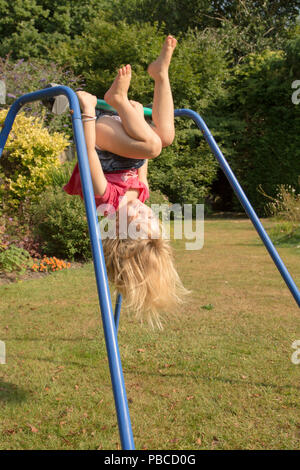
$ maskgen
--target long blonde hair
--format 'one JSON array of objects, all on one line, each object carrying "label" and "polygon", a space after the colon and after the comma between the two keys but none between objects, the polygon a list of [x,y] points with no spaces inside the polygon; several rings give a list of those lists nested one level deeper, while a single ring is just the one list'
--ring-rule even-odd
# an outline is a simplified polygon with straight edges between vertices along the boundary
[{"label": "long blonde hair", "polygon": [[141,320],[146,320],[152,324],[162,328],[159,312],[173,312],[182,302],[184,297],[189,293],[182,284],[174,265],[172,250],[169,242],[162,238],[150,239],[132,239],[108,238],[103,241],[103,248],[105,257],[108,276],[109,280],[113,283],[117,291],[122,294],[128,308],[136,312],[136,316]]}]

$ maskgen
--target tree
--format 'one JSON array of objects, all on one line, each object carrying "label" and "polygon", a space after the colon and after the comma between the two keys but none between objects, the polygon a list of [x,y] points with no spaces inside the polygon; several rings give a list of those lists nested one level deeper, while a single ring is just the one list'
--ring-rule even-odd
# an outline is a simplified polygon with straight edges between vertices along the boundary
[{"label": "tree", "polygon": [[220,40],[228,49],[228,56],[236,63],[243,57],[249,53],[263,50],[267,47],[282,47],[282,40],[287,38],[288,30],[294,23],[299,11],[296,2],[288,2],[284,0],[193,0],[117,0],[104,7],[110,21],[117,22],[122,19],[131,24],[149,22],[153,24],[157,23],[164,32],[182,36],[190,29],[197,29],[203,32],[207,28],[214,28],[219,30]]},{"label": "tree", "polygon": [[9,52],[12,58],[17,59],[22,58],[26,59],[47,57],[50,50],[55,49],[58,41],[68,41],[77,35],[81,35],[88,26],[92,18],[101,15],[102,6],[103,2],[96,0],[83,0],[79,2],[74,0],[66,0],[62,2],[58,0],[15,0],[12,2],[9,0],[0,0],[0,56],[5,57]]},{"label": "tree", "polygon": [[292,186],[299,192],[300,188],[300,161],[299,157],[300,139],[299,133],[300,119],[300,108],[292,102],[292,91],[291,84],[300,74],[299,62],[300,54],[300,38],[296,36],[285,42],[283,50],[273,51],[268,49],[261,53],[250,54],[243,62],[235,68],[232,77],[228,83],[227,97],[214,108],[213,125],[219,129],[221,146],[251,201],[260,214],[264,214],[264,207],[268,202],[258,190],[260,186],[270,196],[276,196],[278,184],[288,184]]}]

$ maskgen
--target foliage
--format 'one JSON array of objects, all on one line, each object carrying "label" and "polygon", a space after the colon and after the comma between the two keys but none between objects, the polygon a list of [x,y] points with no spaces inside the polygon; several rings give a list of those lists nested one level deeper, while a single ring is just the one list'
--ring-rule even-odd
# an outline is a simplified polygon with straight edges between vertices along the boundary
[{"label": "foliage", "polygon": [[280,221],[270,230],[270,236],[274,244],[282,246],[288,246],[297,249],[299,254],[300,242],[300,228],[299,224],[296,226],[289,221]]},{"label": "foliage", "polygon": [[[74,75],[72,71],[64,66],[60,66],[52,61],[48,61],[41,59],[24,60],[24,57],[17,61],[12,60],[10,56],[0,58],[0,79],[5,81],[7,94],[7,104],[11,105],[14,100],[26,93],[39,90],[44,88],[51,83],[55,83],[68,86],[75,90],[78,88],[84,88],[84,81],[82,77]],[[42,119],[49,132],[62,131],[70,137],[72,136],[72,125],[69,113],[59,115],[55,115],[40,101],[25,104],[22,108],[26,115],[37,116]]]},{"label": "foliage", "polygon": [[[293,24],[298,13],[297,4],[283,0],[229,0],[225,2],[205,0],[138,0],[84,0],[80,1],[66,0],[63,3],[59,0],[16,0],[12,2],[8,0],[0,0],[0,9],[1,13],[0,24],[0,55],[4,56],[11,51],[13,59],[40,57],[48,58],[57,48],[58,43],[67,43],[93,29],[93,21],[101,22],[105,20],[113,26],[124,20],[131,25],[137,25],[140,30],[144,28],[144,23],[148,22],[152,25],[157,23],[164,33],[171,33],[176,35],[185,34],[189,28],[196,28],[203,31],[207,28],[221,29],[225,26],[226,36],[231,37],[231,29],[235,30],[235,36],[239,38],[231,52],[237,57],[243,56],[244,52],[256,44],[270,45],[270,41],[277,43],[287,34],[287,26]],[[101,33],[98,37],[98,43],[101,43]]]},{"label": "foliage", "polygon": [[125,2],[121,0],[117,0],[112,2],[107,12],[109,20],[113,23],[124,19],[130,24],[143,24],[146,20],[152,24],[157,22],[163,29],[165,34],[171,33],[177,35],[185,31],[190,27],[197,27],[204,28],[210,24],[210,19],[204,14],[209,12],[211,1],[207,0],[194,0],[193,2],[186,0],[134,0],[130,0]]},{"label": "foliage", "polygon": [[63,163],[60,166],[51,168],[48,173],[50,186],[55,189],[59,189],[61,188],[68,183],[74,168],[74,161],[67,161]]},{"label": "foliage", "polygon": [[155,190],[159,189],[162,193],[167,195],[170,202],[183,204],[188,203],[193,204],[202,203],[208,194],[210,186],[215,177],[217,169],[217,164],[214,157],[208,149],[207,145],[202,138],[199,131],[187,127],[177,135],[172,146],[163,150],[162,154],[159,158],[149,161],[149,179],[151,188]]},{"label": "foliage", "polygon": [[271,198],[273,201],[267,204],[267,208],[268,214],[279,219],[289,221],[296,225],[300,223],[300,193],[296,192],[295,188],[289,185],[280,185],[277,191],[276,198]]},{"label": "foliage", "polygon": [[286,2],[286,0],[229,0],[225,2],[206,0],[160,0],[117,0],[109,3],[108,14],[109,21],[114,23],[120,20],[125,20],[130,24],[143,24],[146,20],[152,24],[157,22],[166,34],[185,35],[190,28],[202,31],[212,28],[219,31],[222,45],[226,47],[228,55],[236,62],[242,57],[253,51],[261,51],[268,46],[281,48],[282,40],[287,37],[289,27],[294,23],[299,11],[295,2]]},{"label": "foliage", "polygon": [[87,222],[83,204],[79,197],[69,196],[62,190],[49,188],[40,197],[37,203],[32,206],[31,215],[35,234],[41,244],[43,253],[49,256],[56,256],[62,259],[81,259],[86,260],[91,258],[90,242]]},{"label": "foliage", "polygon": [[24,249],[12,244],[6,249],[0,252],[0,271],[9,272],[17,272],[23,274],[28,268],[32,263],[32,259],[29,253]]},{"label": "foliage", "polygon": [[263,195],[272,201],[266,205],[266,210],[267,214],[273,216],[277,222],[276,226],[271,229],[271,236],[274,242],[282,244],[300,244],[300,193],[296,192],[295,188],[289,185],[280,185],[277,189],[276,197],[270,197],[262,191]]},{"label": "foliage", "polygon": [[[96,20],[89,33],[79,40],[74,40],[72,51],[67,44],[57,49],[61,60],[73,60],[72,67],[78,67],[76,73],[85,75],[88,89],[98,96],[102,97],[115,76],[116,70],[122,63],[132,63],[134,72],[130,92],[130,97],[144,103],[151,103],[153,99],[153,84],[147,72],[147,66],[158,55],[165,36],[156,26],[144,24],[141,31],[137,25],[120,22],[115,26],[105,21]],[[175,107],[187,107],[204,112],[208,107],[210,102],[224,95],[223,84],[227,76],[226,63],[222,47],[218,47],[217,37],[213,31],[202,32],[190,30],[181,41],[173,56],[170,72]],[[162,191],[171,201],[200,203],[208,193],[208,189],[216,175],[216,164],[203,142],[199,143],[199,130],[190,130],[190,125],[179,121],[176,125],[178,138],[176,143],[161,156],[149,164],[149,180],[152,189]],[[85,57],[82,56],[82,47],[85,51]],[[101,34],[102,41],[97,40]]]},{"label": "foliage", "polygon": [[[300,48],[299,29],[295,20],[299,12],[295,3],[282,0],[229,0],[225,2],[202,0],[138,0],[81,0],[83,2],[50,0],[31,0],[10,2],[6,0],[0,0],[1,17],[0,22],[0,56],[10,56],[0,60],[0,78],[5,78],[11,98],[32,90],[42,88],[46,82],[54,82],[68,85],[75,89],[87,85],[87,90],[101,98],[114,78],[118,66],[131,62],[134,72],[129,96],[147,105],[152,102],[153,84],[146,71],[148,65],[159,52],[166,33],[176,34],[179,42],[172,61],[170,72],[175,107],[187,107],[200,113],[204,118],[254,206],[259,213],[263,213],[265,201],[256,188],[261,184],[267,193],[274,197],[276,185],[290,183],[298,189],[299,161],[296,157],[299,146],[299,108],[291,103],[291,82],[300,78],[299,63]],[[194,145],[190,126],[180,121],[177,125],[177,143],[170,149],[165,150],[162,157],[150,163],[150,184],[172,200],[191,198],[193,202],[203,200],[211,190],[213,180],[218,178],[215,165],[204,144]],[[53,117],[37,103],[26,107],[25,112],[38,113],[50,130],[64,131],[70,139],[72,130],[68,113],[59,117]],[[234,201],[230,208],[237,208]]]},{"label": "foliage", "polygon": [[227,155],[230,163],[250,200],[259,213],[263,214],[266,201],[257,190],[260,185],[269,196],[275,196],[278,184],[291,184],[298,192],[299,188],[298,174],[300,176],[299,144],[300,108],[293,104],[291,99],[292,93],[291,83],[300,75],[299,63],[300,45],[298,38],[288,40],[283,51],[276,51],[266,50],[262,53],[249,54],[247,58],[235,68],[232,78],[228,81],[226,98],[220,100],[209,112],[214,114],[212,119],[213,127],[218,128],[220,133],[221,146]]},{"label": "foliage", "polygon": [[1,13],[0,24],[0,55],[4,56],[11,52],[14,59],[40,57],[38,58],[47,57],[49,49],[56,49],[58,41],[66,41],[77,35],[81,35],[83,31],[87,28],[91,19],[99,15],[102,7],[102,2],[98,0],[81,0],[80,2],[72,0],[66,0],[62,2],[59,0],[14,0],[14,2],[7,0],[0,0],[0,9]]},{"label": "foliage", "polygon": [[293,20],[298,13],[297,6],[284,0],[254,0],[229,0],[222,2],[215,0],[195,0],[191,2],[187,0],[116,0],[113,2],[109,2],[109,7],[104,9],[111,13],[109,17],[111,22],[125,19],[129,22],[134,23],[141,23],[145,22],[145,18],[152,23],[157,22],[161,25],[165,25],[165,32],[175,34],[184,32],[190,27],[197,27],[201,29],[208,27],[219,27],[221,22],[232,19],[235,24],[245,27],[251,22],[255,24],[264,23],[270,27],[274,33],[274,29],[281,31],[287,23]]},{"label": "foliage", "polygon": [[169,204],[169,201],[167,197],[159,190],[152,190],[152,188],[150,188],[150,196],[148,200],[144,202],[146,203],[145,204],[151,207],[152,204]]},{"label": "foliage", "polygon": [[79,74],[84,74],[89,91],[101,98],[104,94],[114,79],[117,70],[122,64],[131,63],[133,67],[132,85],[130,90],[131,98],[140,100],[146,103],[152,100],[151,87],[151,80],[146,71],[147,66],[160,49],[164,35],[155,26],[147,25],[141,29],[135,25],[128,26],[124,21],[114,25],[103,20],[96,18],[91,24],[88,32],[70,42],[63,43],[55,50],[55,59],[61,63],[66,63]]},{"label": "foliage", "polygon": [[[144,24],[142,29],[136,24],[129,25],[122,21],[115,25],[103,20],[96,19],[91,26],[90,31],[82,36],[75,38],[73,42],[62,44],[57,48],[55,58],[61,63],[68,64],[77,74],[85,77],[88,90],[99,97],[103,97],[115,77],[117,69],[123,64],[132,63],[133,73],[130,90],[130,98],[146,104],[153,101],[153,82],[147,72],[147,67],[159,54],[165,35],[156,25]],[[210,100],[214,99],[222,93],[222,84],[226,76],[226,69],[227,65],[224,56],[225,52],[218,42],[218,38],[212,30],[205,33],[194,30],[187,33],[185,37],[181,39],[174,53],[170,69],[170,77],[175,105],[180,106],[188,105],[197,109],[205,107]],[[81,50],[85,51],[84,56]]]},{"label": "foliage", "polygon": [[[1,160],[1,170],[0,177],[1,179],[0,194],[5,204],[13,209],[17,209],[27,199],[34,201],[45,189],[49,183],[48,171],[60,165],[58,155],[65,149],[68,144],[67,140],[62,134],[56,133],[50,135],[47,129],[43,128],[42,122],[37,117],[26,117],[23,113],[19,113],[16,118],[14,124],[7,141]],[[0,112],[0,123],[3,124],[7,113],[6,109]]]},{"label": "foliage", "polygon": [[27,223],[19,216],[10,217],[9,215],[4,213],[0,218],[0,251],[7,249],[13,244],[19,248],[25,249],[29,253],[31,257],[40,257],[40,247],[38,242],[34,238],[32,234],[31,225]]}]

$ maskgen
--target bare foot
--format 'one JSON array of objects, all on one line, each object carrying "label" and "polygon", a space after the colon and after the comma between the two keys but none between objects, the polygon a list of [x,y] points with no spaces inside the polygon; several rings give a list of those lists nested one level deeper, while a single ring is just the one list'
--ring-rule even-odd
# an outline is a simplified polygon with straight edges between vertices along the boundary
[{"label": "bare foot", "polygon": [[177,44],[177,40],[172,36],[168,35],[165,41],[160,54],[158,58],[153,62],[149,65],[148,70],[149,75],[155,80],[160,78],[168,73],[168,69],[171,61],[172,55]]},{"label": "bare foot", "polygon": [[127,95],[130,84],[131,78],[131,67],[129,64],[119,69],[118,74],[111,86],[104,96],[104,100],[110,105],[114,107],[119,104],[127,98],[128,100]]}]

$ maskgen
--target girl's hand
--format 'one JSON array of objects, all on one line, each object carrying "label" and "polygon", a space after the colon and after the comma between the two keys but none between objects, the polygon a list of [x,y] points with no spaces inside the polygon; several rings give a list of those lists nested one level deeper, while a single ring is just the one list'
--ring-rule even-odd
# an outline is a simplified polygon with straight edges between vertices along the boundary
[{"label": "girl's hand", "polygon": [[91,94],[84,91],[79,91],[75,94],[77,94],[82,112],[91,116],[95,116],[95,110],[97,103],[97,97]]}]

